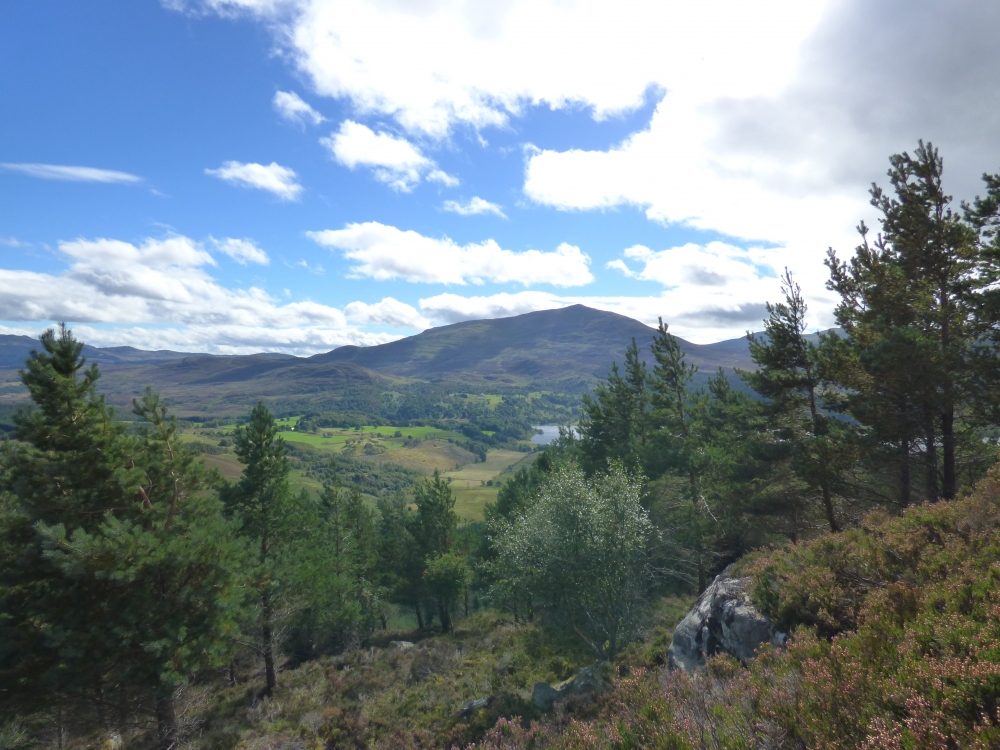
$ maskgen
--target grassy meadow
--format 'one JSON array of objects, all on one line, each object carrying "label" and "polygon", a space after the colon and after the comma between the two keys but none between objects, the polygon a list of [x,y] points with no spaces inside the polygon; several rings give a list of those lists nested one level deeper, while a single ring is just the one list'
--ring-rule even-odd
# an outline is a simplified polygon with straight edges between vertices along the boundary
[{"label": "grassy meadow", "polygon": [[[455,511],[462,520],[481,521],[485,505],[496,499],[499,486],[505,477],[534,460],[537,454],[505,449],[489,449],[485,462],[457,443],[464,438],[461,433],[428,426],[363,426],[356,428],[321,428],[312,433],[294,430],[301,417],[296,416],[276,420],[284,440],[291,444],[303,444],[334,459],[350,456],[375,466],[390,464],[430,477],[436,469],[450,484],[456,500]],[[232,451],[232,435],[235,425],[225,425],[217,428],[189,427],[182,432],[182,439],[193,444],[219,446],[219,453],[203,454],[206,465],[217,470],[226,479],[232,481],[240,476],[243,468]],[[297,466],[289,474],[293,490],[305,489],[316,494],[322,490],[322,483]],[[488,400],[490,396],[470,396]]]}]

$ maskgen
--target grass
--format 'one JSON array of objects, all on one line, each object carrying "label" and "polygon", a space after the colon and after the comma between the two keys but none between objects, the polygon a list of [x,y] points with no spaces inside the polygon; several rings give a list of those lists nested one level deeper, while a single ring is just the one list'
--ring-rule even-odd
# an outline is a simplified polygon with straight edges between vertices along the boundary
[{"label": "grass", "polygon": [[[515,624],[498,612],[485,610],[457,617],[454,635],[441,636],[429,631],[377,631],[365,647],[280,670],[277,688],[271,698],[260,698],[261,679],[257,663],[244,659],[237,670],[238,685],[229,686],[221,673],[185,687],[178,699],[178,713],[183,728],[182,745],[193,749],[240,748],[246,750],[293,746],[309,748],[365,747],[398,750],[462,747],[481,736],[502,714],[532,720],[542,715],[530,700],[535,681],[558,682],[594,660],[575,640],[543,630],[536,624]],[[491,696],[490,705],[464,717],[457,712],[468,701]],[[413,644],[404,650],[390,644],[396,640]],[[128,738],[139,746],[138,737]]]},{"label": "grass", "polygon": [[489,487],[477,486],[473,488],[455,488],[453,485],[452,489],[455,500],[455,512],[462,521],[483,521],[485,505],[495,501],[500,487]]},{"label": "grass", "polygon": [[498,479],[502,474],[515,472],[519,466],[529,464],[535,459],[535,454],[497,449],[487,452],[487,461],[464,465],[460,468],[443,474],[449,480],[456,500],[455,511],[464,520],[478,521],[483,519],[483,511],[487,503],[495,500],[500,486],[483,486],[484,482]]},{"label": "grass", "polygon": [[[479,461],[476,456],[448,439],[462,438],[458,433],[427,427],[365,426],[359,429],[321,429],[315,433],[284,431],[280,436],[290,443],[304,444],[329,452],[332,458],[341,452],[349,441],[363,440],[385,449],[383,453],[358,458],[378,464],[392,463],[428,476],[437,470],[449,481],[456,500],[455,510],[461,519],[473,521],[482,520],[485,505],[497,498],[498,486],[484,486],[485,482],[494,481],[535,459],[535,454],[501,449],[489,450],[486,462]],[[217,469],[224,478],[231,481],[240,477],[243,468],[232,453],[203,456],[207,465]],[[228,434],[233,429],[233,425],[212,429],[193,428],[181,434],[184,441],[217,443],[219,434]],[[296,492],[303,488],[317,494],[322,488],[320,483],[299,470],[293,470],[290,476],[290,487]],[[279,425],[289,427],[297,423],[299,416],[276,420]],[[414,439],[407,444],[406,437]],[[403,437],[395,437],[398,431]]]}]

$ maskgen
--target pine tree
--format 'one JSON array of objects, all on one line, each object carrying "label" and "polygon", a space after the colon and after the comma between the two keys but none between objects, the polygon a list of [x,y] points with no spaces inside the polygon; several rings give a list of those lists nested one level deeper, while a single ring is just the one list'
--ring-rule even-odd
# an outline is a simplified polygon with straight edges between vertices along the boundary
[{"label": "pine tree", "polygon": [[[954,498],[958,484],[958,452],[963,448],[973,455],[981,452],[981,442],[972,429],[988,414],[993,416],[989,394],[995,394],[999,381],[994,350],[988,343],[997,333],[1000,309],[996,302],[995,282],[1000,277],[995,241],[997,178],[985,174],[988,196],[958,213],[951,208],[952,199],[942,190],[943,161],[932,145],[921,142],[913,155],[902,153],[890,157],[889,175],[893,196],[873,184],[870,201],[880,212],[881,233],[871,246],[866,239],[867,229],[861,225],[862,243],[849,263],[840,262],[831,250],[827,262],[831,272],[830,288],[842,295],[836,318],[847,334],[868,387],[855,390],[855,411],[877,432],[899,443],[899,453],[908,453],[915,434],[922,443],[928,499]],[[903,458],[900,483],[904,500],[909,498],[908,460]],[[895,413],[872,402],[887,395]]]},{"label": "pine tree", "polygon": [[699,593],[707,587],[711,553],[708,539],[711,535],[714,518],[702,488],[702,475],[705,469],[705,454],[698,417],[704,406],[704,394],[692,393],[691,384],[698,366],[688,364],[677,340],[660,318],[652,344],[652,351],[656,364],[653,370],[651,387],[656,446],[659,465],[648,473],[654,479],[666,471],[683,479],[680,503],[669,511],[671,521],[676,527],[673,541],[691,550],[694,556]]},{"label": "pine tree", "polygon": [[241,479],[234,485],[225,487],[222,496],[229,513],[240,523],[240,535],[248,540],[254,551],[254,563],[248,571],[249,578],[257,592],[260,607],[258,619],[259,637],[257,646],[265,665],[265,694],[270,694],[277,685],[275,658],[282,577],[282,562],[288,546],[294,542],[298,507],[288,485],[289,464],[285,442],[280,436],[273,416],[266,406],[259,402],[253,410],[246,426],[237,428],[234,438],[235,454],[245,466]]},{"label": "pine tree", "polygon": [[649,377],[645,363],[641,361],[638,347],[634,338],[626,349],[625,376],[622,376],[617,363],[613,363],[606,382],[598,384],[592,395],[586,393],[582,399],[583,413],[579,424],[581,449],[585,460],[585,468],[590,472],[602,470],[615,461],[640,462],[644,459],[649,431],[650,408]]},{"label": "pine tree", "polygon": [[785,302],[767,305],[768,316],[763,337],[748,334],[750,354],[758,370],[738,373],[759,394],[769,400],[767,410],[772,431],[789,451],[794,471],[812,491],[818,493],[827,525],[833,532],[843,527],[836,514],[833,500],[844,467],[853,461],[845,424],[823,410],[823,392],[825,388],[819,348],[805,337],[807,308],[799,287],[787,269],[781,283]]},{"label": "pine tree", "polygon": [[223,518],[220,503],[209,493],[202,465],[177,442],[176,425],[151,391],[134,403],[134,413],[147,426],[137,435],[129,435],[95,390],[99,374],[95,366],[85,370],[81,344],[64,328],[42,335],[43,352],[33,352],[22,375],[36,408],[17,417],[17,444],[4,446],[2,475],[6,509],[0,550],[15,564],[0,571],[0,667],[6,684],[18,688],[2,693],[41,706],[76,697],[97,708],[97,718],[108,722],[112,708],[121,724],[150,701],[154,705],[161,749],[177,746],[177,727],[173,704],[173,691],[193,673],[219,664],[235,629],[234,615],[241,601],[236,573],[242,558],[240,545],[231,541],[233,529]]}]

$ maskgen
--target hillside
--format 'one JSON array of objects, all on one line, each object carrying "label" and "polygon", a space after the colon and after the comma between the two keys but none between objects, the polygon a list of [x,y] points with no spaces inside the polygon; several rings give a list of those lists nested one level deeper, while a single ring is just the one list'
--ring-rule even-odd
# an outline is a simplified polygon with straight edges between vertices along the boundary
[{"label": "hillside", "polygon": [[[470,321],[434,328],[397,341],[372,347],[347,346],[307,358],[270,353],[241,356],[227,356],[161,351],[149,352],[127,347],[101,348],[86,346],[84,356],[102,366],[102,388],[112,402],[125,405],[147,385],[164,395],[180,412],[210,412],[217,416],[239,410],[261,398],[271,403],[323,404],[327,409],[347,391],[364,402],[402,378],[420,381],[454,381],[472,386],[535,387],[577,394],[586,391],[607,374],[612,361],[622,362],[625,348],[634,336],[649,361],[648,345],[655,330],[626,316],[578,305],[499,319]],[[699,366],[701,380],[719,368],[752,367],[744,338],[707,345],[681,342],[690,362]],[[27,336],[0,336],[0,403],[23,400],[27,395],[17,383],[16,371],[38,343]]]},{"label": "hillside", "polygon": [[[514,317],[464,322],[430,329],[414,336],[374,347],[346,346],[312,357],[312,361],[347,361],[378,371],[418,378],[469,376],[502,377],[519,380],[536,380],[604,378],[612,361],[622,361],[625,346],[634,337],[641,348],[647,345],[656,330],[631,318],[578,305],[560,309],[534,312]],[[709,371],[719,367],[750,366],[745,341],[740,339],[704,346],[681,341],[690,361]]]}]

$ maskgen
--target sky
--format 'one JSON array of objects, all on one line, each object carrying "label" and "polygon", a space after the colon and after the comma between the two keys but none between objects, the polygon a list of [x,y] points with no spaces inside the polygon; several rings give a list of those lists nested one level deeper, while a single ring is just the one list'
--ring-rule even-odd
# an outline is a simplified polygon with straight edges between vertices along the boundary
[{"label": "sky", "polygon": [[279,351],[305,356],[347,344],[373,345],[462,320],[505,316],[581,303],[655,325],[659,317],[688,342],[709,343],[761,329],[766,302],[780,299],[779,276],[789,268],[810,305],[810,329],[829,328],[836,299],[825,287],[827,248],[851,256],[859,220],[877,223],[866,192],[873,181],[884,183],[888,157],[930,139],[945,157],[946,186],[959,200],[979,193],[982,172],[1000,172],[1000,4],[974,0],[704,0],[101,0],[36,0],[0,6],[0,333],[34,335],[63,320],[88,344],[220,353]]}]

